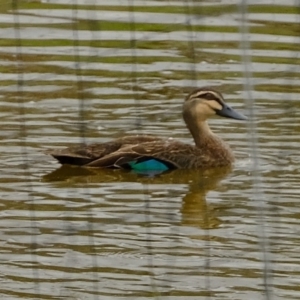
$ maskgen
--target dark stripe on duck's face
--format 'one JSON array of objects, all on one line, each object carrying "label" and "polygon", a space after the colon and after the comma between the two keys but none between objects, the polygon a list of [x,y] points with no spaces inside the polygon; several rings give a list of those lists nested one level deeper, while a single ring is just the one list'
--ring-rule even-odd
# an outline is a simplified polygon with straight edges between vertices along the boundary
[{"label": "dark stripe on duck's face", "polygon": [[204,91],[200,93],[198,97],[202,99],[209,100],[214,100],[220,103],[220,96],[213,92],[209,91],[206,92]]},{"label": "dark stripe on duck's face", "polygon": [[196,99],[203,100],[212,101],[212,100],[217,102],[221,104],[222,105],[224,101],[223,102],[223,97],[217,92],[209,90],[201,90],[196,92],[189,98],[192,99]]}]

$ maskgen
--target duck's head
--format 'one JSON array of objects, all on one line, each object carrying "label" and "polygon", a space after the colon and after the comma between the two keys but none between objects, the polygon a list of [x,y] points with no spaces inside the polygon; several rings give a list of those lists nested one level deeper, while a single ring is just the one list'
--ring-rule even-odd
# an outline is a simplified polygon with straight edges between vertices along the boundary
[{"label": "duck's head", "polygon": [[199,121],[204,121],[214,115],[218,115],[224,117],[231,118],[239,120],[246,120],[247,118],[242,114],[236,111],[225,103],[224,99],[221,93],[212,88],[208,87],[202,87],[191,92],[186,98],[183,107],[183,116],[186,123],[191,122],[190,118],[195,119]]}]

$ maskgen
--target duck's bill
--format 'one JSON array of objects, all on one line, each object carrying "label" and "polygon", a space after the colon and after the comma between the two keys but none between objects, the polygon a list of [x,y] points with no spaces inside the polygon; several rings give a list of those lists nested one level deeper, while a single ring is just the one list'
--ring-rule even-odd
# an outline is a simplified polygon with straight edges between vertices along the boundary
[{"label": "duck's bill", "polygon": [[239,120],[247,120],[247,117],[240,113],[236,111],[228,105],[226,104],[224,104],[222,110],[217,110],[216,113],[217,115],[229,118],[231,118]]}]

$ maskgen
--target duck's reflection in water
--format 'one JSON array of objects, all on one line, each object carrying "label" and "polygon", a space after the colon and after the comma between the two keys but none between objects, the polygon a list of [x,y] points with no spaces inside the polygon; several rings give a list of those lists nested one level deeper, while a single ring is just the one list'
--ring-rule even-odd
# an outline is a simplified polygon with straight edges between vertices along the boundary
[{"label": "duck's reflection in water", "polygon": [[[119,170],[95,169],[70,166],[65,165],[51,173],[44,176],[43,180],[57,186],[70,189],[75,188],[87,188],[93,198],[97,198],[96,190],[99,196],[103,197],[102,190],[103,185],[112,183],[116,184],[114,191],[120,193],[124,192],[126,195],[126,199],[129,199],[128,194],[132,193],[132,198],[136,200],[136,195],[146,195],[139,201],[150,201],[155,197],[156,204],[149,203],[149,208],[157,206],[157,194],[162,206],[165,210],[174,211],[178,206],[177,198],[181,196],[182,200],[180,211],[181,225],[197,227],[204,229],[208,229],[217,228],[220,224],[217,214],[217,210],[215,206],[210,204],[205,200],[208,192],[216,189],[220,181],[226,177],[231,171],[231,167],[226,167],[203,170],[177,170],[151,177],[138,174],[129,171]],[[132,200],[124,200],[124,206],[129,205]],[[152,215],[151,209],[144,212]],[[167,216],[165,221],[169,221]],[[101,206],[99,202],[99,210]],[[172,219],[169,220],[172,224]]]},{"label": "duck's reflection in water", "polygon": [[208,192],[214,190],[218,186],[219,182],[227,176],[231,171],[231,167],[221,168],[217,169],[207,170],[203,172],[197,172],[197,175],[194,179],[189,186],[189,192],[183,197],[182,214],[182,224],[191,226],[200,227],[204,229],[209,229],[216,228],[220,225],[220,221],[217,216],[217,210],[216,206],[210,204],[206,201],[206,197]]}]

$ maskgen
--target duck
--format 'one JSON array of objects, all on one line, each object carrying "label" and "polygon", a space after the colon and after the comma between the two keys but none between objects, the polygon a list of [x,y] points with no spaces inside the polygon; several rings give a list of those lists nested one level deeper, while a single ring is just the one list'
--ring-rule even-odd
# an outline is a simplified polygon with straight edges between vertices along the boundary
[{"label": "duck", "polygon": [[194,90],[190,93],[186,97],[182,107],[182,114],[185,124],[193,138],[194,144],[188,144],[172,138],[166,138],[150,135],[132,135],[121,137],[117,139],[103,143],[83,144],[73,147],[63,149],[47,150],[47,154],[49,154],[53,157],[61,164],[98,168],[127,169],[139,172],[154,170],[163,172],[175,169],[204,169],[231,166],[234,161],[234,155],[228,144],[210,130],[207,120],[216,115],[219,116],[239,120],[247,120],[246,116],[238,112],[226,103],[221,93],[215,89],[210,87],[201,87]]}]

